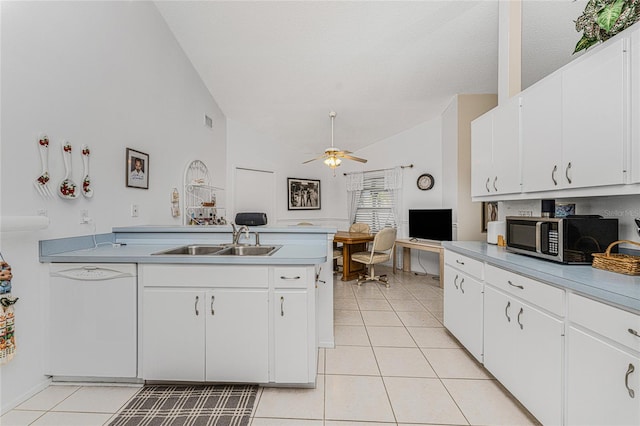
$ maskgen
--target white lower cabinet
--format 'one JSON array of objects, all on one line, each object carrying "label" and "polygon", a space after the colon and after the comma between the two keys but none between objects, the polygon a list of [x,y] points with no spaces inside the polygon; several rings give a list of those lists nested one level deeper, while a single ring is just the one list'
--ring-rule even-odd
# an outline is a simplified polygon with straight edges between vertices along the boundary
[{"label": "white lower cabinet", "polygon": [[640,360],[637,355],[633,355],[582,331],[569,326],[567,355],[567,424],[572,425],[640,425]]},{"label": "white lower cabinet", "polygon": [[274,321],[274,381],[282,383],[309,382],[309,355],[307,310],[307,290],[277,290],[274,292],[275,298]]},{"label": "white lower cabinet", "polygon": [[563,352],[563,322],[520,300],[486,285],[484,297],[484,365],[542,424],[549,425],[562,424],[563,394],[562,390]]},{"label": "white lower cabinet", "polygon": [[567,341],[567,424],[572,425],[640,425],[640,316],[572,293],[569,299],[569,323]]},{"label": "white lower cabinet", "polygon": [[143,378],[147,380],[168,380],[203,381],[205,373],[205,313],[204,306],[206,292],[199,290],[164,288],[145,288],[143,295],[143,322],[144,326],[142,347],[143,355]]},{"label": "white lower cabinet", "polygon": [[444,325],[465,347],[481,363],[483,359],[483,284],[478,280],[446,264],[444,274]]},{"label": "white lower cabinet", "polygon": [[313,267],[269,267],[181,265],[141,265],[141,276],[143,281],[142,344],[142,377],[146,380],[269,383],[314,383],[316,372],[315,291]]},{"label": "white lower cabinet", "polygon": [[205,381],[238,382],[252,382],[263,383],[268,382],[268,342],[268,289],[217,289],[207,292],[205,301],[206,335]]}]

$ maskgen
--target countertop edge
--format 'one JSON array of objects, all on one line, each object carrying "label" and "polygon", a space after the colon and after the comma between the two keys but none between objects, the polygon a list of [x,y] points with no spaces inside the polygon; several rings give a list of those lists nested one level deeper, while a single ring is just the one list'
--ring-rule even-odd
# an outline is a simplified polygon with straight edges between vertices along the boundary
[{"label": "countertop edge", "polygon": [[[640,299],[630,296],[613,292],[603,286],[581,281],[577,279],[570,279],[551,273],[539,271],[507,260],[497,258],[488,253],[479,252],[482,243],[475,242],[476,247],[470,243],[468,247],[463,246],[464,242],[455,242],[443,242],[443,247],[448,250],[511,271],[555,287],[571,291],[577,294],[595,299],[604,303],[618,307],[636,314],[640,314]],[[602,276],[614,281],[629,280],[634,279],[627,276],[620,277],[612,272],[594,270],[594,274],[607,274]],[[552,264],[556,268],[593,268],[587,265],[570,265]],[[528,262],[538,262],[542,265],[547,265],[547,261],[529,258],[523,255],[512,254],[516,256],[521,256]],[[638,285],[640,290],[640,278],[636,278]],[[608,274],[615,274],[610,276]]]}]

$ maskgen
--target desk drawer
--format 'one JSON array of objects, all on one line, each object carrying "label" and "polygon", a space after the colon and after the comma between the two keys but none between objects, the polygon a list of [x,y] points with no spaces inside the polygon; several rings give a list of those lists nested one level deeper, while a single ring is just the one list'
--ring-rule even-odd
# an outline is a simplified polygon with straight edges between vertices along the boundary
[{"label": "desk drawer", "polygon": [[484,274],[484,263],[482,262],[457,253],[453,252],[449,250],[445,250],[445,263],[481,281],[483,280]]}]

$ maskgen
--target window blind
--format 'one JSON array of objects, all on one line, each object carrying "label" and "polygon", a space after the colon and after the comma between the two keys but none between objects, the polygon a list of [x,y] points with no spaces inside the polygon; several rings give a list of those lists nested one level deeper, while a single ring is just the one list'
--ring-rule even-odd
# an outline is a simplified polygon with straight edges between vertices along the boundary
[{"label": "window blind", "polygon": [[363,187],[356,205],[355,222],[368,224],[372,232],[377,232],[386,227],[397,227],[395,217],[393,213],[395,200],[392,191],[384,189],[384,173],[380,172],[364,173],[363,183]]}]

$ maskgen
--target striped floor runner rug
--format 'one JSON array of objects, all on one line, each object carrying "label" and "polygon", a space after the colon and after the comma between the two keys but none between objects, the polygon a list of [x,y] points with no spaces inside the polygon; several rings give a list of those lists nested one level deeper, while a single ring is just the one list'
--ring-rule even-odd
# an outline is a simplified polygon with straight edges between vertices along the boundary
[{"label": "striped floor runner rug", "polygon": [[258,386],[234,385],[149,385],[142,388],[110,424],[110,426],[166,426],[190,425],[199,426],[247,426],[256,400]]}]

